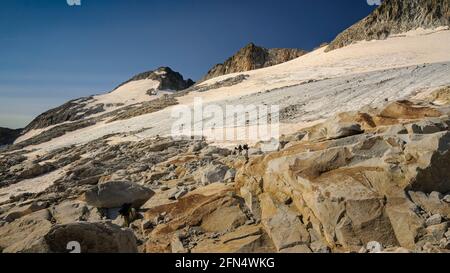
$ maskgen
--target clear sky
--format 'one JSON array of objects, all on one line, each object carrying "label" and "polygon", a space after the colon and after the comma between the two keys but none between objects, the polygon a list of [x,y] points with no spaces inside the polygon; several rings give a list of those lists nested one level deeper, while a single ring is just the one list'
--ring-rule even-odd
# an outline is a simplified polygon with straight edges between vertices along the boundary
[{"label": "clear sky", "polygon": [[266,47],[277,47],[300,48],[310,50],[322,43],[333,39],[338,33],[370,13],[375,7],[367,5],[367,0],[171,0],[81,0],[81,6],[69,6],[66,0],[2,0],[0,4],[0,127],[18,128],[24,126],[37,115],[70,99],[109,91],[135,74],[162,66],[168,66],[187,77],[197,80],[215,64],[222,62],[240,48],[251,42]]}]

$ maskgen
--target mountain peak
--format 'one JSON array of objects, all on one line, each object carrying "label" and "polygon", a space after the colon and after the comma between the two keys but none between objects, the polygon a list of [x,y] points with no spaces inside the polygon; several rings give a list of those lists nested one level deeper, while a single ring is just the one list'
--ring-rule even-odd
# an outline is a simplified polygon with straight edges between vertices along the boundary
[{"label": "mountain peak", "polygon": [[131,82],[141,80],[148,79],[155,80],[160,82],[159,90],[170,90],[177,91],[187,89],[195,83],[190,79],[184,80],[183,76],[178,72],[173,71],[170,67],[162,66],[155,70],[152,70],[137,74],[127,81],[121,84],[113,90],[115,90],[124,85]]},{"label": "mountain peak", "polygon": [[445,26],[450,26],[450,0],[385,0],[375,11],[368,16],[338,35],[334,41],[329,46],[325,51],[328,51],[344,47],[358,41],[378,39],[386,39],[389,35],[402,33],[420,28],[435,28]]},{"label": "mountain peak", "polygon": [[[129,104],[150,100],[152,95],[156,90],[167,91],[178,91],[186,89],[195,84],[191,79],[185,80],[181,74],[172,70],[170,67],[163,67],[154,70],[150,70],[136,75],[121,84],[112,91],[106,94],[99,95],[82,98],[70,101],[58,107],[49,110],[36,117],[24,130],[24,132],[34,129],[38,129],[70,121],[72,122],[81,120],[96,114],[102,113],[106,111],[105,107],[120,107],[125,106],[125,101]],[[153,80],[146,83],[136,85],[133,83],[142,80]]]},{"label": "mountain peak", "polygon": [[285,62],[299,57],[307,53],[306,51],[299,49],[277,48],[269,49],[258,46],[252,42],[251,42],[242,48],[234,55],[228,59],[223,63],[215,65],[202,79],[201,82],[220,76],[228,74],[247,71],[271,66]]},{"label": "mountain peak", "polygon": [[253,48],[257,47],[262,48],[258,46],[254,43],[252,42],[248,43],[244,48]]}]

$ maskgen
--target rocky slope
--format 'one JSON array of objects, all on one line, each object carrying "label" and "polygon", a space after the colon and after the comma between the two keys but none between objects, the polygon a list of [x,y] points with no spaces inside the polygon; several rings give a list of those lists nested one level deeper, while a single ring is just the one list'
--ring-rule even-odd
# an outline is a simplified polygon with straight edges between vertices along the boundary
[{"label": "rocky slope", "polygon": [[391,35],[402,33],[419,28],[434,28],[446,26],[450,26],[450,0],[385,0],[380,7],[379,7],[370,15],[338,35],[336,39],[328,46],[327,51],[343,47],[358,41],[378,39],[384,39]]},{"label": "rocky slope", "polygon": [[307,53],[306,51],[299,49],[290,49],[280,48],[268,49],[257,46],[251,43],[246,46],[238,51],[238,52],[223,63],[215,65],[200,81],[201,82],[220,76],[238,72],[244,72],[271,66],[286,62],[299,57]]},{"label": "rocky slope", "polygon": [[[366,107],[358,111],[341,113],[317,125],[283,137],[279,151],[263,153],[257,145],[250,150],[249,157],[233,154],[229,150],[211,146],[203,141],[156,138],[139,141],[113,141],[126,138],[133,133],[108,136],[86,144],[64,148],[30,160],[20,151],[0,156],[0,220],[0,249],[4,252],[64,252],[69,239],[83,241],[82,252],[202,252],[228,252],[232,253],[255,252],[384,252],[450,252],[450,174],[447,167],[450,157],[450,88],[440,88],[420,99],[389,102],[378,108]],[[132,204],[138,210],[129,227],[117,212],[123,202]],[[55,181],[42,191],[35,191],[29,186],[51,178]]]},{"label": "rocky slope", "polygon": [[[236,177],[237,189],[250,208],[260,216],[261,222],[279,251],[299,245],[314,251],[328,249],[332,251],[368,251],[368,246],[376,245],[390,251],[449,252],[450,174],[446,167],[450,158],[449,112],[448,104],[436,104],[435,95],[440,94],[448,99],[450,88],[438,89],[428,100],[412,101],[396,101],[379,108],[364,107],[361,111],[342,113],[302,132],[300,137],[289,137],[281,151],[252,159],[239,170]],[[293,228],[303,232],[288,236]]]},{"label": "rocky slope", "polygon": [[0,127],[0,146],[5,145],[12,144],[15,140],[20,134],[22,130],[20,129],[15,129],[17,130],[6,128],[4,128]]}]

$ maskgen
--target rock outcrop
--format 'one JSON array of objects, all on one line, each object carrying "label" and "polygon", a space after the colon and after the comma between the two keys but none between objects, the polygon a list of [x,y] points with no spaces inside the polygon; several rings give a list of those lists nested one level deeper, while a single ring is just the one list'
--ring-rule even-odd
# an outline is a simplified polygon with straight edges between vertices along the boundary
[{"label": "rock outcrop", "polygon": [[335,40],[331,42],[326,50],[328,51],[343,47],[359,41],[378,39],[384,39],[394,34],[402,33],[419,28],[426,28],[450,27],[450,0],[385,0],[374,12],[337,36]]},{"label": "rock outcrop", "polygon": [[241,198],[235,195],[233,186],[219,183],[209,185],[203,188],[193,191],[176,202],[151,208],[145,214],[145,218],[152,222],[153,228],[148,230],[149,239],[146,245],[146,252],[174,252],[174,248],[179,252],[239,252],[264,252],[273,251],[273,247],[262,229],[250,218]]},{"label": "rock outcrop", "polygon": [[49,110],[41,114],[37,117],[24,128],[24,133],[29,131],[33,129],[39,129],[58,124],[66,122],[78,121],[88,116],[99,113],[104,111],[104,105],[100,104],[92,108],[86,109],[87,105],[93,100],[93,97],[85,97],[73,100],[72,100],[58,107]]},{"label": "rock outcrop", "polygon": [[[329,248],[333,251],[357,251],[371,242],[378,242],[384,247],[401,247],[414,251],[437,251],[448,243],[441,233],[447,229],[448,219],[448,205],[444,200],[445,194],[450,192],[450,173],[447,167],[450,157],[449,109],[426,102],[399,101],[391,103],[380,109],[365,109],[359,112],[342,113],[325,122],[305,130],[304,139],[291,141],[281,151],[255,157],[238,171],[236,178],[237,188],[249,209],[255,214],[260,214],[263,226],[278,250],[299,245],[303,248],[318,244]],[[274,220],[279,218],[283,225],[278,226]]]},{"label": "rock outcrop", "polygon": [[281,48],[267,49],[256,45],[251,43],[241,49],[234,55],[222,64],[217,64],[199,81],[202,82],[209,79],[228,74],[253,70],[271,66],[286,62],[299,57],[307,53],[306,51],[299,49],[287,49]]},{"label": "rock outcrop", "polygon": [[35,247],[38,247],[43,237],[49,232],[52,227],[51,219],[51,215],[49,211],[45,209],[33,213],[23,217],[11,223],[5,225],[0,228],[0,249],[2,249],[4,253],[19,253],[28,252]]},{"label": "rock outcrop", "polygon": [[86,203],[92,206],[99,208],[119,208],[125,204],[131,204],[137,208],[141,207],[145,202],[153,196],[154,192],[150,189],[136,184],[128,181],[111,181],[104,183],[100,184],[96,187],[91,190],[85,192],[83,198]]},{"label": "rock outcrop", "polygon": [[79,222],[62,225],[57,225],[50,229],[49,231],[37,245],[32,248],[29,252],[54,253],[65,253],[69,251],[68,247],[70,242],[78,242],[79,244],[81,253],[137,253],[137,247],[136,238],[132,231],[128,229],[121,229],[120,227],[109,222],[94,222],[90,223],[86,222]]}]

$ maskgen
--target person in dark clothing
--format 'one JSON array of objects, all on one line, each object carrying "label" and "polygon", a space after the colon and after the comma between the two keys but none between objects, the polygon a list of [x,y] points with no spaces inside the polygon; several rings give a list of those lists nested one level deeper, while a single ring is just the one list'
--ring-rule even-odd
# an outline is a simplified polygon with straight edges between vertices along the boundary
[{"label": "person in dark clothing", "polygon": [[243,149],[245,152],[245,154],[244,154],[247,161],[249,160],[249,147],[246,143],[243,147]]},{"label": "person in dark clothing", "polygon": [[128,227],[135,218],[136,215],[135,210],[132,205],[133,204],[125,203],[127,204],[123,204],[119,211],[119,214],[124,218],[125,226],[127,226]]},{"label": "person in dark clothing", "polygon": [[238,154],[241,155],[242,155],[243,148],[242,145],[239,145],[238,148]]}]

